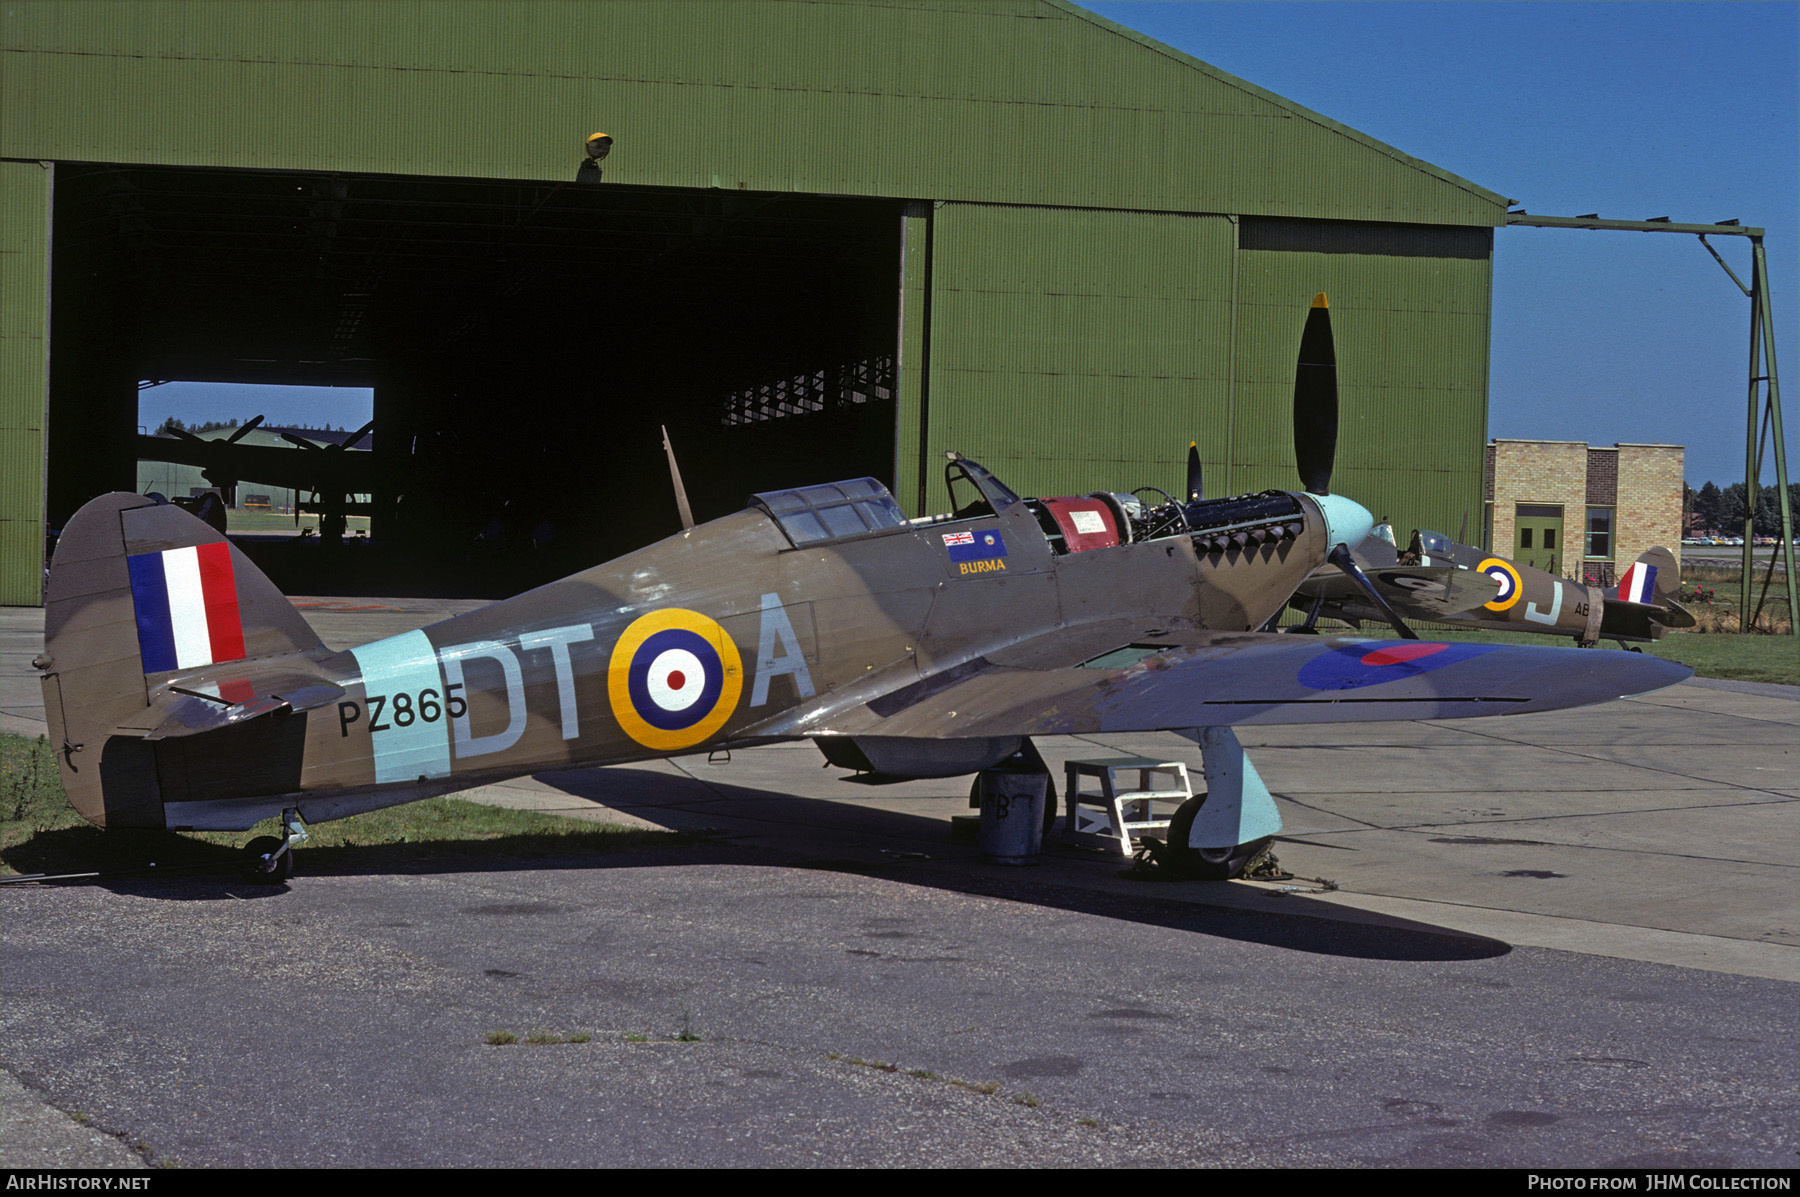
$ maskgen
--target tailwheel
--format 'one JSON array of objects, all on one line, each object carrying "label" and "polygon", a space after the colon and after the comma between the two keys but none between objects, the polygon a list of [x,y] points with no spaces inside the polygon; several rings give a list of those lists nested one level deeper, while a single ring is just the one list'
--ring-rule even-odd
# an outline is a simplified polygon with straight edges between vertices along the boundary
[{"label": "tailwheel", "polygon": [[284,883],[292,875],[293,857],[283,839],[273,836],[261,836],[253,839],[243,848],[244,858],[242,869],[244,879],[252,883],[274,885]]},{"label": "tailwheel", "polygon": [[1204,791],[1181,804],[1170,819],[1167,846],[1159,856],[1159,863],[1164,863],[1176,876],[1209,880],[1235,879],[1241,877],[1254,860],[1264,852],[1272,842],[1272,837],[1262,837],[1243,844],[1213,848],[1195,848],[1188,845],[1193,823],[1206,798]]},{"label": "tailwheel", "polygon": [[282,820],[284,834],[280,836],[261,836],[253,839],[244,847],[243,877],[251,883],[271,885],[282,884],[293,875],[293,848],[311,837],[297,808],[288,808],[283,811]]}]

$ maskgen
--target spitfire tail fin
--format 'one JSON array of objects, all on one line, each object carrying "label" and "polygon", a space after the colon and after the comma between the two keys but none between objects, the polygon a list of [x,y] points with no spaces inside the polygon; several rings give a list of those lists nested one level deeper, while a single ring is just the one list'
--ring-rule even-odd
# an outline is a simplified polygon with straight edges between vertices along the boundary
[{"label": "spitfire tail fin", "polygon": [[1654,605],[1665,605],[1677,596],[1680,586],[1679,563],[1668,549],[1658,546],[1649,549],[1642,553],[1620,578],[1616,597],[1625,601]]},{"label": "spitfire tail fin", "polygon": [[180,508],[130,493],[114,493],[90,501],[66,525],[49,572],[45,609],[44,698],[51,739],[60,751],[64,786],[82,816],[101,826],[162,826],[161,800],[153,749],[134,726],[143,722],[158,686],[209,666],[237,660],[325,650],[315,634],[275,586],[215,529]]}]

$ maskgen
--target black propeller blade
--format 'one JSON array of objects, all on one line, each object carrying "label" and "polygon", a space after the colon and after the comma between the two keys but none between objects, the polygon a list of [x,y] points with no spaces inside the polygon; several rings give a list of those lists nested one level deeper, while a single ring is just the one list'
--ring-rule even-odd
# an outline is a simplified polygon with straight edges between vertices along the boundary
[{"label": "black propeller blade", "polygon": [[1316,296],[1304,328],[1296,372],[1293,414],[1296,460],[1303,488],[1311,494],[1328,495],[1338,432],[1338,403],[1334,347],[1327,298],[1323,291]]},{"label": "black propeller blade", "polygon": [[1189,503],[1204,500],[1204,490],[1200,457],[1197,450],[1197,442],[1191,442],[1187,460],[1186,485],[1186,498]]},{"label": "black propeller blade", "polygon": [[370,420],[347,439],[341,443],[340,448],[347,450],[354,448],[375,426],[375,420]]},{"label": "black propeller blade", "polygon": [[1355,561],[1347,545],[1339,544],[1331,550],[1328,559],[1355,582],[1376,609],[1382,612],[1401,638],[1417,640],[1418,636],[1406,625],[1385,600]]},{"label": "black propeller blade", "polygon": [[298,447],[320,451],[342,452],[350,449],[372,430],[376,421],[371,420],[353,433],[347,439],[340,443],[322,445],[285,431],[278,434],[284,439]]},{"label": "black propeller blade", "polygon": [[262,424],[264,416],[260,414],[237,429],[228,437],[227,443],[235,444],[250,432],[254,430]]}]

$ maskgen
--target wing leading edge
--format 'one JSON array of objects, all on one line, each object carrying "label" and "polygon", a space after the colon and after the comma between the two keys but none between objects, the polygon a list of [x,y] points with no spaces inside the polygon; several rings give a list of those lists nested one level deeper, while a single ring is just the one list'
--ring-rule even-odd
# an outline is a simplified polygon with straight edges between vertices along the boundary
[{"label": "wing leading edge", "polygon": [[1174,730],[1208,726],[1429,719],[1529,713],[1591,704],[1659,689],[1691,677],[1691,669],[1646,654],[1606,653],[1554,647],[1289,636],[1233,632],[1200,644],[1146,650],[1141,659],[1123,668],[1030,669],[998,665],[981,659],[853,705],[801,707],[752,730],[755,735],[856,735],[958,737]]}]

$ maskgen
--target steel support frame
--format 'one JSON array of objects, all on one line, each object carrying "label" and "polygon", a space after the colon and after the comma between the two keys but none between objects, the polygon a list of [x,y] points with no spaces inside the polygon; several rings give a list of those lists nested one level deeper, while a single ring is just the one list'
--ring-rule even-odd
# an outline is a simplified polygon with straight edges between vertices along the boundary
[{"label": "steel support frame", "polygon": [[[1507,215],[1508,226],[1694,234],[1751,302],[1746,441],[1745,513],[1740,601],[1740,630],[1747,631],[1751,628],[1754,563],[1754,525],[1764,444],[1771,438],[1777,477],[1781,534],[1780,551],[1784,559],[1790,634],[1800,636],[1800,596],[1796,587],[1795,547],[1774,341],[1774,327],[1768,292],[1764,229],[1727,222],[1711,225],[1678,224],[1666,220],[1646,221],[1607,220],[1596,217],[1544,217],[1516,211]],[[1747,287],[1706,239],[1710,235],[1748,236],[1752,247],[1752,281]]]}]

